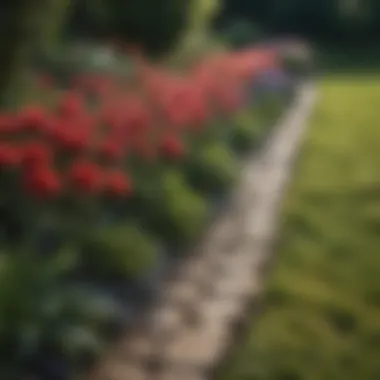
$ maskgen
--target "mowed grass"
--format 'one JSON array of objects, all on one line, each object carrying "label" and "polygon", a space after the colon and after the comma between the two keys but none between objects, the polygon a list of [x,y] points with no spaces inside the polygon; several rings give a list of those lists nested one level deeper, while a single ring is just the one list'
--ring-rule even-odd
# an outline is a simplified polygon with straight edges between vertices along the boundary
[{"label": "mowed grass", "polygon": [[244,346],[239,350],[224,379],[231,380],[380,380],[380,75],[353,77],[330,77],[321,83],[320,97],[310,124],[307,137],[284,204],[282,236],[274,267],[268,279],[264,311],[255,321]]}]

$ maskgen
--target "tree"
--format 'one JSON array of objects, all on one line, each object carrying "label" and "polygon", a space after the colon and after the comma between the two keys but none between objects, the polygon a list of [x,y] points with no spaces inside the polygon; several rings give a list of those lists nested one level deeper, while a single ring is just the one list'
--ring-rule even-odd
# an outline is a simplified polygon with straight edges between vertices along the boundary
[{"label": "tree", "polygon": [[68,32],[73,31],[77,34],[93,37],[116,38],[142,46],[147,53],[153,55],[159,55],[170,50],[181,37],[189,21],[189,11],[193,0],[77,0],[70,25],[68,27]]},{"label": "tree", "polygon": [[355,41],[361,43],[365,40],[377,40],[380,34],[380,2],[376,0],[300,0],[224,0],[224,10],[221,16],[222,23],[234,19],[243,17],[264,30],[269,30],[277,34],[298,34],[322,43],[338,43],[345,42],[352,45]]},{"label": "tree", "polygon": [[27,80],[27,71],[33,55],[33,51],[43,42],[44,38],[43,34],[48,21],[51,20],[51,24],[62,16],[59,12],[55,13],[55,19],[50,12],[57,0],[6,0],[1,4],[0,19],[0,54],[1,58],[0,63],[0,105],[4,107],[14,107],[22,98],[22,96],[28,85],[25,81]]}]

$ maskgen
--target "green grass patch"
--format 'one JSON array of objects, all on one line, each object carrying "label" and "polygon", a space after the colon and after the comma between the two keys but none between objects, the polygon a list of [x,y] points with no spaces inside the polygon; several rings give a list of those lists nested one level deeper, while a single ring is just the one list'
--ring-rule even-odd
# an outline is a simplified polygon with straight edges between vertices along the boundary
[{"label": "green grass patch", "polygon": [[294,179],[285,201],[281,244],[277,254],[276,264],[268,280],[264,310],[253,326],[244,345],[237,354],[223,380],[374,380],[380,377],[380,76],[330,77],[322,82],[320,98],[312,119],[306,142],[294,175]]}]

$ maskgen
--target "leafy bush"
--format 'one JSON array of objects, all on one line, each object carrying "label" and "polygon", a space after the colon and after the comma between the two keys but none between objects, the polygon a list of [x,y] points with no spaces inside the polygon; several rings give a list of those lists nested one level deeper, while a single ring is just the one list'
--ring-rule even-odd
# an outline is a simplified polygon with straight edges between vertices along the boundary
[{"label": "leafy bush", "polygon": [[132,60],[125,57],[121,60],[119,54],[109,46],[89,42],[88,41],[79,42],[57,46],[53,51],[37,53],[34,61],[34,65],[38,70],[51,72],[63,88],[71,87],[73,78],[82,75],[92,75],[101,76],[105,75],[123,77],[127,78],[132,75],[134,66]]},{"label": "leafy bush", "polygon": [[262,33],[257,26],[255,26],[251,23],[243,19],[237,20],[231,23],[223,32],[224,37],[233,47],[237,48],[241,48],[248,45],[251,45],[258,42],[262,39]]},{"label": "leafy bush", "polygon": [[104,276],[107,278],[137,276],[154,265],[156,249],[154,242],[145,235],[137,226],[123,225],[99,228],[89,232],[87,239],[83,242],[83,259],[85,267],[96,277],[103,278]]},{"label": "leafy bush", "polygon": [[236,159],[227,146],[217,142],[212,142],[214,143],[207,144],[198,151],[195,156],[190,159],[186,169],[185,170],[189,182],[192,187],[201,193],[210,195],[222,193],[232,185],[238,174],[238,165]]},{"label": "leafy bush", "polygon": [[282,64],[285,69],[291,74],[299,77],[303,77],[312,74],[314,70],[314,60],[312,56],[312,52],[309,46],[301,42],[293,41],[289,41],[291,42],[282,47],[280,58],[282,59]]},{"label": "leafy bush", "polygon": [[249,110],[238,115],[235,122],[236,126],[231,132],[230,141],[230,145],[233,151],[239,154],[243,154],[248,152],[258,145],[266,129],[264,124],[264,120],[261,120],[258,116],[255,109]]},{"label": "leafy bush", "polygon": [[[143,47],[146,53],[155,55],[164,53],[168,51],[176,44],[188,25],[188,19],[189,11],[192,1],[186,0],[167,0],[163,1],[143,0],[138,2],[121,0],[97,0],[90,3],[84,2],[77,2],[74,10],[72,19],[67,32],[72,34],[72,29],[79,31],[81,34],[85,33],[90,36],[117,37],[124,41],[125,40]],[[83,25],[87,27],[83,31]]]},{"label": "leafy bush", "polygon": [[181,247],[185,244],[191,242],[200,232],[203,228],[207,217],[206,213],[207,209],[204,199],[190,189],[181,173],[173,171],[168,171],[162,174],[162,181],[156,189],[156,196],[147,203],[149,209],[147,221],[149,228],[162,238],[165,243],[174,248]]}]

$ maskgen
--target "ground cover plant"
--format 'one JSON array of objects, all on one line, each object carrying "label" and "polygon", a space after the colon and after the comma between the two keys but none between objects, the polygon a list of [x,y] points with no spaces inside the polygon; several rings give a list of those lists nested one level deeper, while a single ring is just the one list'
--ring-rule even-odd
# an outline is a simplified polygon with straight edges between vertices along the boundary
[{"label": "ground cover plant", "polygon": [[236,358],[224,378],[234,380],[272,380],[277,379],[307,380],[332,379],[337,380],[378,379],[380,374],[379,356],[380,310],[379,298],[380,284],[379,276],[380,210],[379,175],[380,153],[380,121],[377,110],[380,105],[380,78],[378,74],[358,74],[333,74],[322,82],[319,100],[290,190],[285,202],[281,241],[273,270],[269,277],[262,315],[256,320],[243,347],[237,351]]},{"label": "ground cover plant", "polygon": [[185,251],[207,225],[215,209],[236,180],[241,156],[263,140],[279,115],[287,106],[295,84],[283,68],[278,50],[271,46],[208,57],[184,73],[178,73],[151,65],[140,56],[133,56],[128,71],[108,72],[72,67],[72,72],[45,69],[36,76],[37,91],[33,102],[0,114],[0,371],[0,378],[19,380],[22,376],[37,376],[38,380],[68,379],[79,369],[88,367],[106,347],[105,342],[127,327],[139,311],[150,305],[158,292],[162,274],[170,261]]}]

